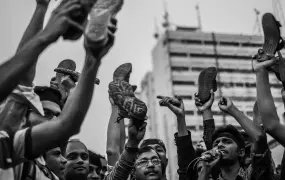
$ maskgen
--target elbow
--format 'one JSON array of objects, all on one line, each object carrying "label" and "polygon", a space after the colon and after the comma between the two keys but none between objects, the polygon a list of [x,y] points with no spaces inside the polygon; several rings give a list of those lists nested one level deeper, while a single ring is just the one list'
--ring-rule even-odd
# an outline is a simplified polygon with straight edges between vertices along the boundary
[{"label": "elbow", "polygon": [[119,156],[119,151],[114,148],[107,148],[106,153],[108,157],[115,156]]}]

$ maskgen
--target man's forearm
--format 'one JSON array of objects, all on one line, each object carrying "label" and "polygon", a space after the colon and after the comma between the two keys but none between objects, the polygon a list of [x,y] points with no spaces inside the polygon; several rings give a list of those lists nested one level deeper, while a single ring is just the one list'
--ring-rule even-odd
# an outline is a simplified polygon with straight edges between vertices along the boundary
[{"label": "man's forearm", "polygon": [[270,89],[269,79],[267,70],[263,70],[256,73],[257,87],[257,97],[258,107],[260,111],[261,116],[264,121],[263,123],[265,127],[270,127],[271,123],[278,123],[279,125],[279,119],[276,110],[272,95]]},{"label": "man's forearm", "polygon": [[37,5],[35,11],[29,24],[21,40],[17,49],[18,52],[24,45],[25,44],[34,37],[35,37],[35,35],[43,29],[44,18],[47,10],[47,6],[39,5]]},{"label": "man's forearm", "polygon": [[[47,10],[47,6],[41,5],[37,5],[36,9],[30,22],[21,40],[17,50],[18,51],[30,40],[38,34],[43,28],[44,18]],[[37,60],[35,60],[34,64],[30,67],[29,71],[26,72],[20,81],[20,84],[27,86],[32,86],[32,81],[34,80],[36,69],[36,64]]]},{"label": "man's forearm", "polygon": [[74,91],[68,98],[66,103],[60,116],[61,122],[65,128],[62,130],[66,131],[60,133],[62,134],[66,133],[67,137],[69,137],[79,132],[82,123],[88,110],[93,96],[94,88],[94,84],[98,69],[100,65],[100,60],[96,59],[92,56],[88,54],[87,53],[84,66],[77,85]]},{"label": "man's forearm", "polygon": [[118,161],[120,154],[120,140],[121,136],[120,127],[120,123],[117,122],[118,114],[118,108],[116,107],[112,107],[112,111],[108,126],[107,137],[107,149],[108,163],[109,165],[114,166],[117,161]]},{"label": "man's forearm", "polygon": [[178,137],[183,136],[184,136],[188,135],[186,123],[185,118],[185,116],[181,116],[183,117],[177,117],[177,123],[178,133]]},{"label": "man's forearm", "polygon": [[42,52],[50,43],[47,43],[46,39],[44,39],[40,32],[38,35],[24,45],[14,56],[14,57],[7,61],[3,63],[0,67],[1,76],[0,79],[0,102],[2,101],[9,95],[19,82],[24,74],[26,73],[31,66],[37,59],[38,57]]}]

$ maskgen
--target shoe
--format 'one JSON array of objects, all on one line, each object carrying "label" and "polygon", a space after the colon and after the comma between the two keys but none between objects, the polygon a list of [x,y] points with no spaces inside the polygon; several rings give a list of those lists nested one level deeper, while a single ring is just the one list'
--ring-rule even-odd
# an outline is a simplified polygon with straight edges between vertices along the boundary
[{"label": "shoe", "polygon": [[124,118],[131,118],[136,119],[137,122],[138,120],[138,126],[142,122],[147,119],[146,112],[147,114],[147,108],[144,102],[135,97],[134,93],[133,88],[130,84],[123,80],[114,80],[116,81],[112,81],[109,85],[109,94],[114,101],[114,103],[118,106],[119,110],[119,116],[118,121],[119,121]]},{"label": "shoe", "polygon": [[113,81],[118,80],[123,80],[127,82],[129,82],[130,75],[132,71],[132,64],[130,63],[126,63],[121,65],[114,71],[113,76]]},{"label": "shoe", "polygon": [[280,29],[278,29],[282,26],[280,24],[271,13],[267,13],[263,15],[262,20],[262,25],[264,33],[264,43],[263,48],[262,48],[264,53],[260,54],[261,56],[258,57],[258,61],[264,61],[272,58],[273,57],[280,46]]},{"label": "shoe", "polygon": [[98,45],[103,46],[107,43],[108,39],[108,25],[110,24],[112,17],[113,17],[118,13],[121,8],[123,4],[123,0],[98,0],[93,6],[90,12],[90,19],[87,24],[86,31],[86,35],[88,38],[88,43],[94,44]]},{"label": "shoe", "polygon": [[[181,103],[180,99],[181,101],[181,98],[170,98],[170,99],[169,103],[177,107],[180,107]],[[159,105],[162,106],[168,106],[166,104],[161,101],[159,101]],[[157,96],[158,99],[162,99],[166,96]]]},{"label": "shoe", "polygon": [[217,73],[217,68],[213,67],[211,67],[204,69],[200,74],[198,80],[198,97],[201,101],[203,103],[207,102],[210,98],[210,90],[212,90],[215,92],[217,89],[216,77]]}]

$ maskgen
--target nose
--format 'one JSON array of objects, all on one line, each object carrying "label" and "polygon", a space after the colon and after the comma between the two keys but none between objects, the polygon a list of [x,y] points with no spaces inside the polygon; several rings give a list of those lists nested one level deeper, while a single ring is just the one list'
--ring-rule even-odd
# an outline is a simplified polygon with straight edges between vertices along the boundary
[{"label": "nose", "polygon": [[78,157],[77,164],[83,164],[84,162],[82,158],[80,157]]},{"label": "nose", "polygon": [[148,161],[147,166],[148,168],[153,167],[154,167],[154,163],[153,165],[152,161]]},{"label": "nose", "polygon": [[61,160],[60,163],[61,161],[61,164],[65,165],[67,162],[67,160],[61,155],[60,154],[61,158],[60,156]]},{"label": "nose", "polygon": [[220,141],[217,147],[217,149],[220,149],[218,150],[223,149],[224,149],[225,146],[224,145],[222,141]]}]

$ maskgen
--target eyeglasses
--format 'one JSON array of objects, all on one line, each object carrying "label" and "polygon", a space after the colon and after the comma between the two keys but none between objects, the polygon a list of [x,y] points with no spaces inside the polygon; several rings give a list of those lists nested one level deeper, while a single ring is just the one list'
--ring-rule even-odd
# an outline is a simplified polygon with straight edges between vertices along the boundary
[{"label": "eyeglasses", "polygon": [[150,162],[154,165],[160,165],[161,162],[162,161],[156,158],[155,159],[147,160],[142,160],[137,162],[135,166],[148,166],[149,162]]}]

